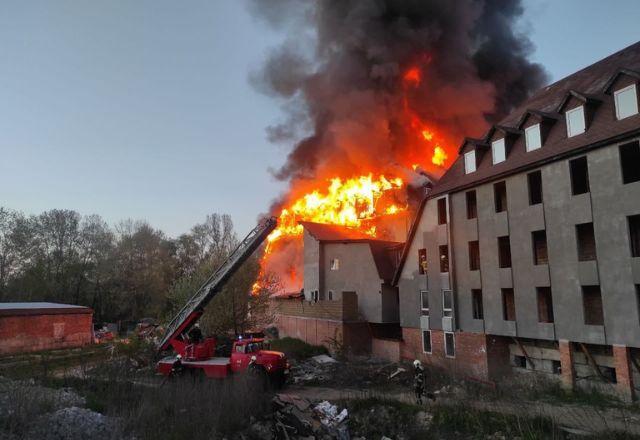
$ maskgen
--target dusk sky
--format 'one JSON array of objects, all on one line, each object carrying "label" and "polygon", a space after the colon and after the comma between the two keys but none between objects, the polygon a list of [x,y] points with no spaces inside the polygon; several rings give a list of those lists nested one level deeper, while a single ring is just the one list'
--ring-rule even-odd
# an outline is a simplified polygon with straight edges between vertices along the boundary
[{"label": "dusk sky", "polygon": [[[34,214],[53,208],[75,209],[83,214],[99,214],[112,225],[124,218],[145,219],[171,236],[178,236],[211,212],[230,213],[241,236],[245,234],[285,186],[273,180],[267,168],[281,166],[288,151],[267,141],[264,128],[280,119],[279,103],[258,93],[248,82],[248,75],[259,68],[269,49],[284,37],[251,16],[242,0],[226,0],[181,2],[162,0],[67,1],[0,0],[0,206]],[[554,81],[637,41],[640,2],[629,0],[620,8],[603,1],[566,1],[529,0],[520,27],[537,47],[531,59],[544,65]]]}]

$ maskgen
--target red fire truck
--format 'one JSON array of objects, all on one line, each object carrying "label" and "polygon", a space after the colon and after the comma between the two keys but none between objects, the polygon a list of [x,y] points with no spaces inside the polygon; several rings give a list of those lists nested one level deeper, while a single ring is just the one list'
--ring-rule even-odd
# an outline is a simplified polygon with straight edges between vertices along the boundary
[{"label": "red fire truck", "polygon": [[210,337],[194,342],[188,337],[189,332],[203,314],[204,307],[219,293],[226,282],[277,225],[277,221],[274,216],[263,221],[249,233],[224,262],[193,296],[168,325],[164,336],[158,346],[158,351],[163,352],[173,348],[174,354],[165,357],[158,362],[157,370],[164,375],[171,375],[177,362],[185,371],[215,378],[223,378],[233,373],[248,372],[268,378],[274,383],[283,384],[289,372],[289,364],[284,353],[269,350],[267,342],[262,338],[240,338],[233,343],[230,357],[215,357],[217,339]]}]

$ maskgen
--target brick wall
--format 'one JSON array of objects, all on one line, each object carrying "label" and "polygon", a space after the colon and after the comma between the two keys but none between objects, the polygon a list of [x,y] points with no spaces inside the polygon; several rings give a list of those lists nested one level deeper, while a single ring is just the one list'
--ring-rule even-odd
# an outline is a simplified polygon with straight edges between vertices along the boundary
[{"label": "brick wall", "polygon": [[274,299],[274,304],[276,315],[283,315],[343,321],[356,321],[358,318],[358,311],[357,296],[351,292],[343,292],[341,300],[321,300],[316,302],[308,301],[298,298],[294,299],[282,298],[278,298]]},{"label": "brick wall", "polygon": [[371,355],[374,357],[387,360],[391,362],[400,362],[400,350],[402,341],[390,339],[386,339],[372,338],[371,343]]},{"label": "brick wall", "polygon": [[16,316],[0,316],[0,354],[6,354],[83,346],[92,343],[92,313],[82,314],[32,315]]},{"label": "brick wall", "polygon": [[490,379],[487,355],[487,337],[483,334],[464,332],[455,332],[455,357],[446,357],[444,347],[444,332],[440,330],[431,330],[431,336],[432,354],[423,353],[422,334],[421,329],[403,327],[403,342],[400,348],[400,355],[402,359],[407,360],[419,359],[425,364],[444,370],[449,374],[455,377],[471,378],[486,381]]}]

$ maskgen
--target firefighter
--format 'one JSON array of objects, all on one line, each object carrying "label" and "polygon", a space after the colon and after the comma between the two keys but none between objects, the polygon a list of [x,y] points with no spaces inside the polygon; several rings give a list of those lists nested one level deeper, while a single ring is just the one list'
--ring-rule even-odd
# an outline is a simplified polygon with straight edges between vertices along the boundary
[{"label": "firefighter", "polygon": [[172,366],[170,376],[181,376],[184,371],[184,366],[182,363],[182,356],[179,354],[177,354],[176,359],[173,363]]},{"label": "firefighter", "polygon": [[190,342],[193,344],[197,344],[203,341],[203,334],[198,323],[197,322],[188,334]]},{"label": "firefighter", "polygon": [[416,398],[416,402],[418,405],[422,405],[423,401],[422,399],[424,392],[425,385],[424,370],[420,361],[416,359],[413,363],[414,367],[414,390]]}]

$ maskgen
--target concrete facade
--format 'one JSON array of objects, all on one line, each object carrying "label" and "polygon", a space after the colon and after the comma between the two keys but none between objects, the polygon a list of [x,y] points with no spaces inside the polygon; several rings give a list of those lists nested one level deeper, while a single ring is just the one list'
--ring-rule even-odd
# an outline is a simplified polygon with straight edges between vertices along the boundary
[{"label": "concrete facade", "polygon": [[[437,350],[428,355],[417,348],[417,335],[426,329],[434,335],[450,329],[454,334],[458,353],[476,365],[479,361],[468,355],[469,344],[484,347],[485,365],[492,362],[487,344],[482,338],[499,337],[503,343],[495,356],[511,368],[546,372],[572,387],[578,378],[614,384],[619,394],[628,399],[633,396],[634,359],[633,348],[640,348],[640,257],[631,257],[629,216],[640,215],[640,181],[624,183],[620,146],[635,142],[640,150],[640,114],[617,120],[614,93],[622,87],[639,83],[639,77],[630,76],[618,66],[600,63],[577,74],[582,83],[570,77],[558,83],[567,87],[562,93],[547,88],[540,94],[558,106],[554,114],[542,98],[535,97],[480,140],[466,140],[460,150],[460,157],[424,202],[413,228],[395,279],[400,291],[400,320],[405,338],[404,358],[415,357],[486,381],[497,376],[488,368],[463,367]],[[586,157],[589,190],[573,195],[570,160]],[[583,106],[586,117],[586,133],[568,137],[565,112]],[[579,257],[579,249],[590,241],[578,239],[577,225],[592,223],[596,257]],[[527,152],[525,130],[540,123],[542,147]],[[491,142],[505,139],[506,161],[492,164]],[[543,199],[538,203],[532,194],[529,174],[540,172]],[[507,237],[511,264],[500,264],[499,237]],[[496,184],[506,186],[506,207],[500,213],[496,206]],[[640,63],[640,45],[630,47],[635,56],[620,52],[612,57]],[[475,151],[477,170],[465,172],[463,154]],[[453,301],[452,318],[445,317],[443,294],[451,288]],[[534,233],[546,235],[546,244],[537,249],[544,258],[535,259]],[[479,267],[472,267],[469,243],[478,241]],[[440,262],[444,245],[448,246],[448,271],[443,274]],[[468,215],[468,192],[475,193],[476,215]],[[419,250],[426,249],[427,271],[420,275]],[[446,223],[438,213],[439,199],[446,204]],[[421,304],[421,295],[428,295],[428,311]],[[593,67],[593,81],[588,84],[584,78]],[[586,295],[582,288],[601,292]],[[574,92],[574,83],[586,88]],[[640,168],[640,161],[630,166]],[[510,347],[505,355],[504,344]]]}]

